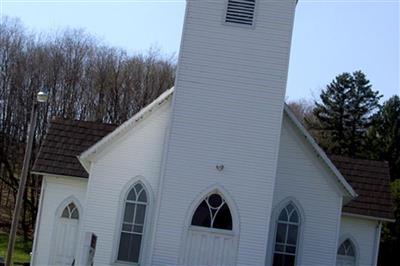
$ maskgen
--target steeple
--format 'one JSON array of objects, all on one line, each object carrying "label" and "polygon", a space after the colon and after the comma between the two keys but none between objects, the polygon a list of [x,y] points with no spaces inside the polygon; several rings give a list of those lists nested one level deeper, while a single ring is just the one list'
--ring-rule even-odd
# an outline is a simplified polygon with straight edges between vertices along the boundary
[{"label": "steeple", "polygon": [[[187,263],[178,252],[192,241],[187,239],[190,226],[190,205],[202,193],[216,186],[222,187],[232,200],[230,208],[235,208],[239,217],[229,242],[230,256],[234,256],[238,264],[264,264],[277,162],[291,39],[296,0],[190,0],[187,4],[176,80],[172,119],[166,144],[161,180],[160,205],[157,227],[157,232],[171,232],[167,235],[156,234],[153,262],[163,264]],[[210,238],[206,241],[217,241]]]}]

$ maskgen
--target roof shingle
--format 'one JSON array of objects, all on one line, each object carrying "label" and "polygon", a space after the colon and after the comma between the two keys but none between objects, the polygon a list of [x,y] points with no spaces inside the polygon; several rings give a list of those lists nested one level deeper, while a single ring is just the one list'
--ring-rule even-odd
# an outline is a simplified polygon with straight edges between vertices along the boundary
[{"label": "roof shingle", "polygon": [[393,206],[390,189],[390,176],[388,163],[383,161],[376,161],[361,159],[350,158],[342,156],[332,155],[330,159],[354,189],[359,196],[351,201],[343,207],[343,212],[387,219],[394,219],[393,210]]},{"label": "roof shingle", "polygon": [[115,129],[117,125],[83,121],[59,120],[53,120],[51,122],[45,138],[31,172],[54,174],[77,177],[88,178],[88,174],[76,157],[102,138]]}]

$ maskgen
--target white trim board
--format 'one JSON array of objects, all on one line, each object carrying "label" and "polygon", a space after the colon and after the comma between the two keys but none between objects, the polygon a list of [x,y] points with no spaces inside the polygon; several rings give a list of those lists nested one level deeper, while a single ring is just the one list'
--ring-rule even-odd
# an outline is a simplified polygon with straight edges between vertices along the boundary
[{"label": "white trim board", "polygon": [[342,216],[357,218],[364,219],[372,220],[377,221],[394,222],[395,222],[395,219],[382,218],[378,217],[370,216],[366,215],[356,214],[346,212],[342,212]]},{"label": "white trim board", "polygon": [[59,178],[75,178],[83,180],[88,180],[88,177],[75,176],[67,175],[62,175],[49,173],[43,172],[31,171],[30,173],[32,174],[46,176],[54,177]]}]

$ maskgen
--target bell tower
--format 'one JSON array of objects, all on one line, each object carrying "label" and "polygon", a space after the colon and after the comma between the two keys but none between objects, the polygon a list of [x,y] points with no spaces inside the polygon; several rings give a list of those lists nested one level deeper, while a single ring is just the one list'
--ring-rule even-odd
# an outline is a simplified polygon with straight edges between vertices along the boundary
[{"label": "bell tower", "polygon": [[197,205],[194,201],[215,188],[223,188],[226,197],[232,200],[226,204],[237,214],[237,220],[233,224],[232,234],[238,243],[229,247],[236,264],[264,265],[274,188],[290,48],[296,0],[191,0],[187,2],[175,88],[172,118],[165,146],[158,203],[152,263],[161,265],[182,263],[180,256],[187,243],[185,239],[193,213],[190,206]]}]

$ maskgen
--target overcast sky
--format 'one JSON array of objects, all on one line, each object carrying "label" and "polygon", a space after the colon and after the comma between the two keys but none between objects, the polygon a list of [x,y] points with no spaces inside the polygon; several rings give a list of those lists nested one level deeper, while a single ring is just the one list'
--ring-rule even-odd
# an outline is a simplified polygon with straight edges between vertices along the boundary
[{"label": "overcast sky", "polygon": [[[364,71],[374,87],[387,98],[395,94],[399,94],[400,30],[399,22],[400,7],[399,0],[299,0],[296,12],[288,80],[287,99],[294,100],[302,98],[311,99],[318,97],[319,91],[339,73],[360,70]],[[0,0],[0,11],[2,16],[18,17],[28,29],[38,32],[47,32],[66,27],[83,28],[109,45],[120,47],[132,53],[148,50],[152,46],[159,46],[167,55],[179,52],[179,47],[186,0]]]}]

